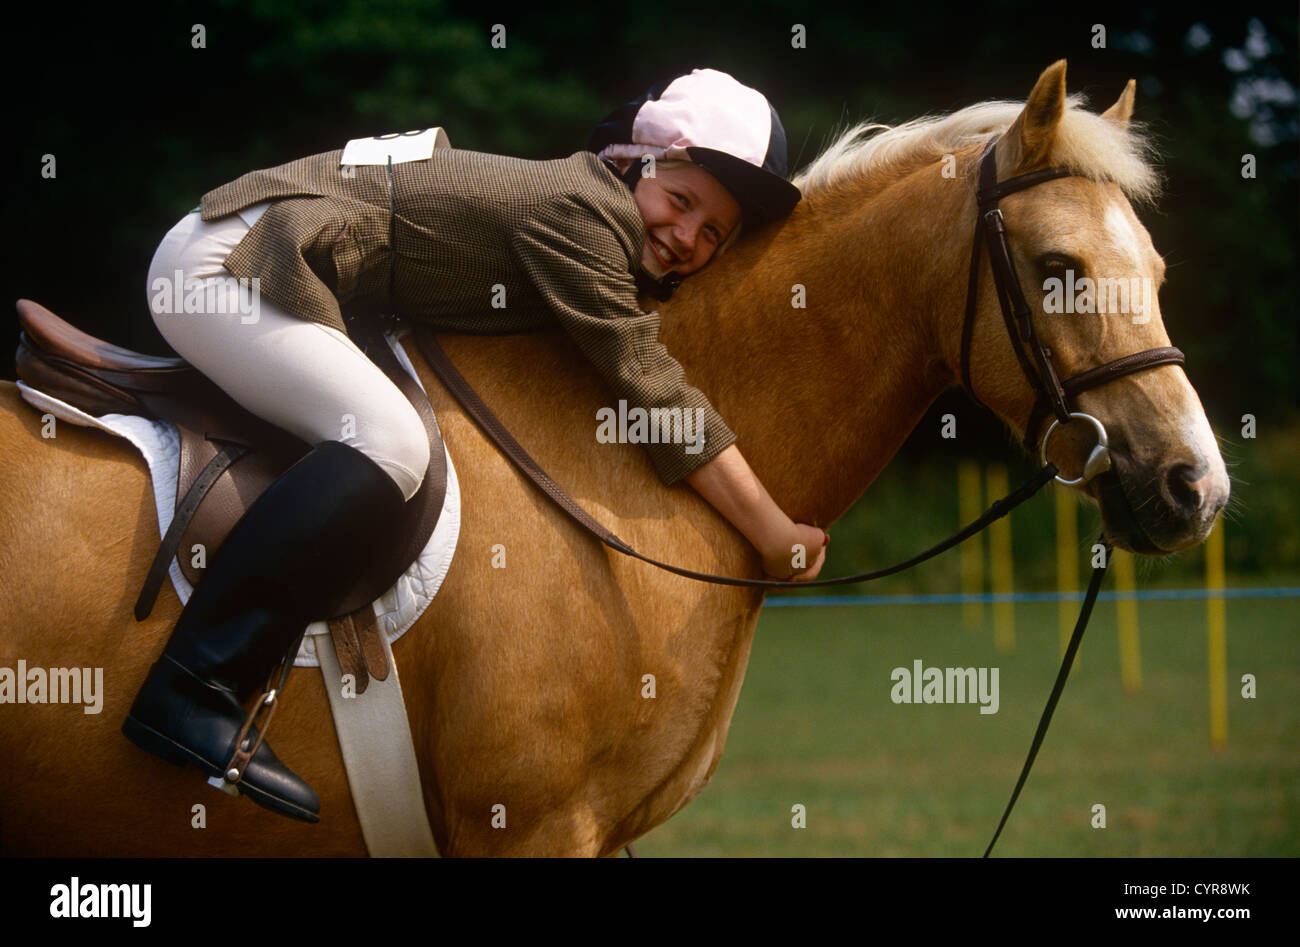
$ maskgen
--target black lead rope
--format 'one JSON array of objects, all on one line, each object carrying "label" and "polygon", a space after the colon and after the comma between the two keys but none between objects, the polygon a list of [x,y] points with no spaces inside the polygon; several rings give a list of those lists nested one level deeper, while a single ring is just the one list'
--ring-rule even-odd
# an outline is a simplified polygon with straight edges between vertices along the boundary
[{"label": "black lead rope", "polygon": [[1050,723],[1056,705],[1062,693],[1078,650],[1112,553],[1112,546],[1103,534],[1097,542],[1103,547],[1101,566],[1095,566],[1085,598],[1054,686],[1041,716],[1026,760],[1005,811],[983,857],[987,858],[995,845],[1027,778]]}]

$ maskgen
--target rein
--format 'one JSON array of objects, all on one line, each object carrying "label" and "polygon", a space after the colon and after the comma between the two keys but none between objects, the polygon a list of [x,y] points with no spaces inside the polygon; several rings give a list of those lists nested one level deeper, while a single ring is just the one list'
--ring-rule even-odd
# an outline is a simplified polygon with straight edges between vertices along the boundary
[{"label": "rein", "polygon": [[[978,404],[971,382],[969,357],[976,306],[981,246],[987,241],[997,296],[1012,347],[1037,398],[1025,434],[1025,448],[1033,453],[1036,429],[1049,412],[1055,417],[1041,444],[1043,467],[1002,500],[995,501],[982,516],[951,536],[910,559],[882,569],[846,577],[805,582],[749,579],[703,573],[668,564],[638,552],[589,515],[536,463],[481,400],[442,350],[431,327],[417,326],[413,333],[426,362],[453,396],[509,460],[578,525],[610,548],[681,576],[715,584],[773,589],[807,588],[864,582],[904,571],[966,540],[1034,495],[1053,478],[1075,487],[1110,469],[1111,462],[1105,427],[1094,417],[1069,408],[1076,395],[1126,375],[1167,364],[1184,364],[1183,352],[1171,347],[1152,349],[1122,357],[1060,382],[1047,349],[1034,331],[1031,314],[1012,261],[1005,222],[997,203],[1001,197],[1074,172],[1055,166],[997,182],[994,137],[981,157],[978,209],[962,335],[961,372],[963,386]],[[1066,681],[1105,575],[1112,547],[1104,535],[1097,541],[1104,548],[1100,566],[1095,566],[1069,645],[1015,788],[984,856],[990,855],[1029,774]],[[1045,456],[1052,431],[1076,419],[1090,421],[1099,437],[1079,479],[1066,480]],[[1020,343],[1029,345],[1032,362]]]},{"label": "rein", "polygon": [[833,579],[809,581],[788,581],[740,578],[693,571],[654,559],[635,550],[588,514],[541,468],[487,407],[440,347],[432,330],[420,325],[414,332],[417,344],[426,361],[445,386],[502,452],[546,495],[581,527],[602,543],[619,552],[681,576],[714,584],[772,589],[787,589],[839,585],[868,581],[897,573],[927,560],[969,538],[1031,497],[1057,474],[1057,468],[1049,463],[1005,497],[993,503],[982,516],[949,538],[908,560],[879,570]]}]

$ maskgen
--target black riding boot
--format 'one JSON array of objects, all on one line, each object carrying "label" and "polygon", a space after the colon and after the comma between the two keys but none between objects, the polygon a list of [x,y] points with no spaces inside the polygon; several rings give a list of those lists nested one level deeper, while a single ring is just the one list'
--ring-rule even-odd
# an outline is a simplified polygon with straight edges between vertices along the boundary
[{"label": "black riding boot", "polygon": [[[348,579],[370,559],[383,555],[382,542],[401,516],[406,502],[394,481],[369,458],[344,443],[329,441],[317,445],[265,491],[234,527],[190,599],[160,659],[153,666],[121,729],[138,746],[177,764],[192,763],[211,776],[225,777],[251,697],[262,697],[271,676],[311,622],[335,617]],[[264,807],[307,822],[319,822],[319,799],[311,787],[284,766],[264,742],[236,779],[239,790]],[[252,729],[247,740],[256,741],[257,729]]]}]

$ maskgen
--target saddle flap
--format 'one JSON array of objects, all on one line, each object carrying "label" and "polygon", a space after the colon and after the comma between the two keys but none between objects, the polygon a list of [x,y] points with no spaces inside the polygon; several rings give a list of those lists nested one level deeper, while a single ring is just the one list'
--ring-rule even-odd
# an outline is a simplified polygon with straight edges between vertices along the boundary
[{"label": "saddle flap", "polygon": [[[262,492],[307,451],[306,443],[284,432],[282,438],[263,443],[226,469],[209,488],[182,535],[176,552],[181,571],[192,585],[197,585],[202,576],[207,557],[216,552],[228,533]],[[181,451],[177,492],[177,508],[204,468],[218,452],[221,442],[189,428],[181,427]]]}]

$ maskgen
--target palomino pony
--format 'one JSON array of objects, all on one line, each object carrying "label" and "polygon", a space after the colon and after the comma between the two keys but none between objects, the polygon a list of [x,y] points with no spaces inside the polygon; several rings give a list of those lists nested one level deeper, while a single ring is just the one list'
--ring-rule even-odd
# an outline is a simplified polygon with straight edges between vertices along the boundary
[{"label": "palomino pony", "polygon": [[[806,197],[787,221],[750,234],[662,306],[662,340],[737,432],[741,449],[776,501],[797,521],[829,525],[864,492],[940,392],[960,378],[960,331],[975,213],[976,164],[984,143],[999,132],[998,179],[1054,163],[1083,175],[1050,181],[1002,200],[1018,271],[1031,301],[1043,279],[1067,266],[1092,276],[1161,280],[1164,266],[1128,201],[1152,195],[1154,179],[1130,120],[1134,84],[1101,116],[1082,111],[1065,93],[1065,63],[1044,71],[1025,104],[987,103],[865,137],[860,125],[831,146],[798,179]],[[705,787],[721,758],[763,596],[758,590],[700,584],[617,555],[575,528],[499,455],[411,350],[459,472],[464,503],[460,548],[441,591],[423,618],[395,645],[434,837],[447,855],[609,855],[671,817]],[[209,789],[194,769],[178,769],[131,746],[118,732],[131,700],[178,617],[179,602],[166,590],[146,623],[133,621],[132,605],[159,538],[145,466],[131,448],[103,435],[65,426],[43,440],[39,418],[6,382],[0,390],[0,576],[0,666],[104,668],[102,713],[62,704],[0,704],[0,848],[10,855],[365,855],[320,676],[297,670],[270,737],[277,753],[320,793],[322,823],[297,823]],[[594,515],[639,550],[696,570],[760,577],[759,556],[729,524],[687,486],[664,489],[639,446],[596,443],[594,415],[609,393],[566,335],[443,338],[447,353],[541,464]],[[1101,420],[1110,434],[1115,467],[1085,487],[1119,546],[1160,555],[1201,542],[1228,496],[1228,478],[1201,405],[1181,367],[1166,364],[1080,395],[1078,406]],[[1034,318],[1063,378],[1125,354],[1169,344],[1157,307],[1142,320],[1122,315],[1054,315],[1038,305]],[[971,354],[974,393],[1019,431],[1033,402],[998,313],[986,256]],[[794,284],[805,286],[807,309],[791,308]],[[197,804],[206,806],[206,829],[191,827]],[[642,697],[645,674],[656,676],[656,697]],[[492,568],[495,547],[504,548],[506,568]],[[492,826],[497,805],[505,806],[505,828]]]}]

